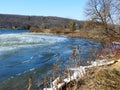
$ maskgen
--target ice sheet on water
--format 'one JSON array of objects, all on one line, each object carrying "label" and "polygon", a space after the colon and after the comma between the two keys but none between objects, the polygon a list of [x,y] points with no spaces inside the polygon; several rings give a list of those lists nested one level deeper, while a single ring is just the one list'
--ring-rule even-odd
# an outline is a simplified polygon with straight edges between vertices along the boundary
[{"label": "ice sheet on water", "polygon": [[24,33],[22,34],[4,34],[0,35],[0,53],[3,51],[7,51],[23,47],[28,47],[40,45],[46,45],[53,44],[64,41],[68,38],[57,36],[46,34],[47,35],[41,34],[36,34],[28,33]]}]

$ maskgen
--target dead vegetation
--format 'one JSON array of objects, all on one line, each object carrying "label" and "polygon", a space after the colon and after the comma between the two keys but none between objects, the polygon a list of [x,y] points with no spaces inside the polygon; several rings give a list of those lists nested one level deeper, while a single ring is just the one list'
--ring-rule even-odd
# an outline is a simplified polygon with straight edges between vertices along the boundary
[{"label": "dead vegetation", "polygon": [[[114,60],[119,60],[117,61],[113,64],[100,67],[98,67],[92,68],[87,70],[87,76],[86,74],[83,78],[79,78],[77,83],[77,87],[75,86],[74,86],[70,88],[75,88],[71,90],[120,90],[120,52],[119,50],[115,57],[110,58],[111,61],[111,59]],[[76,87],[78,89],[75,89]]]},{"label": "dead vegetation", "polygon": [[[62,88],[58,89],[59,90],[119,90],[120,88],[120,62],[116,60],[120,59],[120,52],[118,49],[117,52],[113,57],[108,58],[107,57],[108,61],[114,60],[117,61],[112,64],[101,66],[94,67],[90,68],[88,68],[85,75],[81,78],[81,77],[77,79],[73,80],[72,81],[72,77],[70,82],[64,84]],[[63,78],[64,76],[68,77],[72,76],[72,72],[69,70],[69,66],[67,64],[65,70],[66,71],[61,71],[59,72],[64,72],[63,76],[58,77],[60,76],[58,75],[59,76],[55,76],[57,77],[53,82],[57,83],[55,84],[57,85],[62,81],[64,81],[61,79],[65,79]],[[76,52],[79,51],[80,53],[80,49],[81,47],[77,48],[74,48],[72,52],[71,63],[70,67],[71,66],[73,67],[77,66],[78,61],[77,63],[73,63],[76,62],[73,60],[79,60]],[[57,64],[55,63],[53,64],[54,70],[54,76],[57,71]],[[94,54],[97,56],[99,56],[96,58],[99,58],[100,55],[101,57],[101,54],[101,52],[98,51],[98,53],[100,53],[100,54]],[[60,79],[62,80],[58,82],[57,78],[62,78]],[[102,52],[102,56],[103,55],[107,53],[106,52]],[[91,55],[90,58],[90,62],[92,58],[92,57]]]},{"label": "dead vegetation", "polygon": [[[120,90],[120,70],[115,68],[113,68],[110,66],[106,66],[103,68],[104,67],[100,68],[100,67],[95,70],[87,75],[87,76],[82,79],[80,79],[78,85],[79,83],[79,89],[77,90]],[[119,64],[120,66],[120,63]]]}]

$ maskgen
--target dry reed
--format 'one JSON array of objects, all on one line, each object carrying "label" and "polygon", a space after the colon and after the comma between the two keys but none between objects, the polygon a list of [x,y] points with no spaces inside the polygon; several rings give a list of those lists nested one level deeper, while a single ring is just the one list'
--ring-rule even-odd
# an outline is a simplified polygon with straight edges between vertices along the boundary
[{"label": "dry reed", "polygon": [[28,90],[32,90],[33,87],[33,83],[31,75],[29,78],[29,85]]}]

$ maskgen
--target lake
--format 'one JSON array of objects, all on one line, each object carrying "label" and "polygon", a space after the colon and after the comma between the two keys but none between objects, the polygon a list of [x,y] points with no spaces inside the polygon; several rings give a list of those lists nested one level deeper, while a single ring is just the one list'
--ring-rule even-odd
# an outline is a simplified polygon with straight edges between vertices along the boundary
[{"label": "lake", "polygon": [[33,76],[35,85],[35,89],[39,88],[44,77],[48,76],[52,71],[53,69],[53,63],[55,62],[60,66],[65,64],[67,60],[66,61],[66,57],[71,57],[72,51],[75,47],[81,46],[81,50],[80,55],[82,55],[81,64],[82,65],[87,65],[87,61],[90,56],[99,48],[100,43],[94,40],[90,39],[73,38],[71,37],[63,36],[48,34],[33,33],[29,33],[28,30],[0,30],[0,90],[26,90],[26,89],[28,86],[28,78],[29,76]]}]

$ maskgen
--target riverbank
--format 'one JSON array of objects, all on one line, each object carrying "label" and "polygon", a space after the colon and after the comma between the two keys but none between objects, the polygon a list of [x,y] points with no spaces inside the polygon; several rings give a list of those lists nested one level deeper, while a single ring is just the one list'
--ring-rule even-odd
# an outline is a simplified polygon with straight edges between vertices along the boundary
[{"label": "riverbank", "polygon": [[79,78],[78,86],[78,90],[120,90],[120,52],[119,50],[118,54],[108,59],[106,59],[107,62],[114,61],[114,63],[103,65],[105,66],[96,67],[89,69],[89,71],[87,75],[82,78]]},{"label": "riverbank", "polygon": [[120,88],[120,82],[119,84],[120,78],[120,52],[118,52],[117,56],[112,57],[112,58],[101,60],[97,60],[93,62],[91,62],[91,65],[87,66],[82,66],[73,68],[69,68],[70,71],[74,71],[74,73],[70,76],[62,80],[62,82],[60,82],[58,78],[59,78],[59,77],[55,79],[52,83],[54,83],[52,87],[50,88],[46,88],[43,90],[54,90],[52,89],[57,90],[102,90],[100,89],[105,90],[119,90]]},{"label": "riverbank", "polygon": [[[115,41],[120,42],[120,38],[119,40],[120,36],[119,33],[113,33],[115,34],[111,36],[111,33],[109,37],[109,33],[107,36],[106,34],[108,33],[104,33],[104,30],[95,30],[97,29],[93,30],[95,29],[85,30],[83,29],[79,30],[75,30],[73,31],[69,29],[58,28],[48,29],[44,29],[34,28],[30,28],[29,32],[30,30],[30,32],[41,33],[45,33],[54,34],[68,36],[80,38],[84,38],[91,39],[100,40],[101,42],[101,40],[106,42],[110,42]],[[115,31],[118,32],[120,31]],[[112,33],[114,32],[109,32]]]},{"label": "riverbank", "polygon": [[120,90],[120,82],[119,84],[120,80],[120,61],[119,61],[120,59],[118,59],[117,62],[110,65],[106,65],[101,67],[97,67],[92,69],[90,69],[91,73],[90,71],[88,75],[84,77],[79,79],[78,86],[79,84],[78,90]]}]

